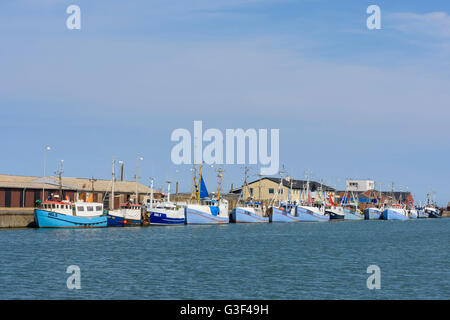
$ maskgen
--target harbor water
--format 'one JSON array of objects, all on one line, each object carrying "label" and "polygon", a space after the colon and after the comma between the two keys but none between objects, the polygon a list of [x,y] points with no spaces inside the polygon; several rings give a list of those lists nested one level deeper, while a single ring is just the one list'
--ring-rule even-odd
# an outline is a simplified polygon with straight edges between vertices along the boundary
[{"label": "harbor water", "polygon": [[[334,221],[327,223],[231,224],[227,225],[80,229],[32,229],[0,230],[0,239],[3,249],[0,257],[0,299],[450,299],[450,218],[402,221]],[[369,275],[366,268],[371,265],[378,265],[381,271],[381,289],[369,290],[366,284]],[[78,265],[81,273],[81,289],[68,290],[66,283],[71,274],[66,273],[67,266]]]}]

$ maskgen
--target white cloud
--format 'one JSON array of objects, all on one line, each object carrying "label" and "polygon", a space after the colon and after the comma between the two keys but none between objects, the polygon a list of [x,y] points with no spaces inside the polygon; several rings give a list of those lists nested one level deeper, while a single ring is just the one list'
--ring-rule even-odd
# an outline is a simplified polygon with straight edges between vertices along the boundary
[{"label": "white cloud", "polygon": [[446,39],[450,39],[450,16],[444,12],[432,12],[424,14],[410,13],[395,13],[390,15],[391,22],[393,23],[395,29],[410,34],[418,36],[425,36],[437,39],[441,38]]}]

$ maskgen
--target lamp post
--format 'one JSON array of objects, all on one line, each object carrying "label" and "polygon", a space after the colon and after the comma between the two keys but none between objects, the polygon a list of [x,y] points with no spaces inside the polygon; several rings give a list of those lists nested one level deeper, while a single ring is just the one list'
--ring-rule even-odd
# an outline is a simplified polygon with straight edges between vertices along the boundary
[{"label": "lamp post", "polygon": [[51,150],[50,146],[46,145],[48,146],[45,146],[44,151],[43,168],[43,188],[42,201],[45,201],[45,183],[44,179],[46,175],[46,157],[47,151]]}]

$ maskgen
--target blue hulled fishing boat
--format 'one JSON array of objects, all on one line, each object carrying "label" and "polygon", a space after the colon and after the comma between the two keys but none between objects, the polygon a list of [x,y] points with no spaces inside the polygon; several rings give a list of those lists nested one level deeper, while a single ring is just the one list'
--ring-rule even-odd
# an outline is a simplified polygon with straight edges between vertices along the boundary
[{"label": "blue hulled fishing boat", "polygon": [[72,228],[105,227],[107,226],[107,218],[103,211],[103,204],[90,202],[79,202],[71,203],[67,201],[44,201],[40,206],[34,210],[34,216],[36,225],[41,228]]},{"label": "blue hulled fishing boat", "polygon": [[222,169],[219,170],[218,199],[213,199],[209,197],[209,194],[206,188],[201,171],[202,166],[200,166],[199,178],[198,185],[199,187],[196,193],[196,198],[195,203],[187,204],[185,208],[185,218],[186,224],[224,224],[229,223],[228,206],[228,202],[226,199],[222,199],[220,195],[220,184],[222,176]]},{"label": "blue hulled fishing boat", "polygon": [[345,208],[344,209],[344,220],[362,220],[364,219],[364,215],[362,215],[356,204],[347,204]]},{"label": "blue hulled fishing boat", "polygon": [[[254,201],[249,191],[247,180],[248,167],[244,167],[244,183],[237,201],[236,207],[232,210],[231,217],[231,222],[238,223],[269,223],[269,217],[262,206],[262,203]],[[243,198],[248,194],[248,200],[245,202]]]},{"label": "blue hulled fishing boat", "polygon": [[300,218],[295,215],[295,204],[293,203],[280,203],[280,205],[275,207],[270,207],[269,210],[269,214],[270,222],[297,222],[301,221]]},{"label": "blue hulled fishing boat", "polygon": [[264,215],[265,214],[262,209],[262,204],[259,202],[247,202],[242,206],[237,207],[232,210],[231,218],[231,222],[238,223],[269,223],[269,217]]},{"label": "blue hulled fishing boat", "polygon": [[154,207],[153,194],[153,181],[152,179],[151,190],[151,197],[149,202],[150,206],[147,208],[149,215],[149,220],[150,224],[155,225],[181,225],[185,224],[185,210],[184,205],[177,204],[170,202],[170,181],[168,181],[168,190],[167,201],[162,201],[158,203]]},{"label": "blue hulled fishing boat", "polygon": [[400,206],[392,206],[394,207],[389,207],[384,209],[382,213],[381,218],[384,220],[407,220],[409,219],[407,210]]},{"label": "blue hulled fishing boat", "polygon": [[296,212],[296,216],[301,220],[299,221],[310,222],[325,222],[330,220],[330,216],[326,214],[325,213],[324,206],[320,207],[308,206],[296,206],[295,208]]},{"label": "blue hulled fishing boat", "polygon": [[371,208],[366,208],[364,211],[364,216],[365,220],[377,220],[381,219],[382,210],[378,208],[373,207]]}]

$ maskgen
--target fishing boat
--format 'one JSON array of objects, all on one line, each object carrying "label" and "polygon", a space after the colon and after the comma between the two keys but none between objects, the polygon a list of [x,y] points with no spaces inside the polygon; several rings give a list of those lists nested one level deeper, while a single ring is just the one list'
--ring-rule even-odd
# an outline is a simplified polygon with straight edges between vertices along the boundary
[{"label": "fishing boat", "polygon": [[408,220],[409,218],[407,210],[401,205],[394,205],[384,209],[381,216],[381,219],[386,220]]},{"label": "fishing boat", "polygon": [[117,210],[112,210],[108,211],[107,218],[108,226],[115,227],[138,226],[142,225],[142,206],[138,204],[128,202],[126,203],[120,204],[120,208]]},{"label": "fishing boat", "polygon": [[194,189],[196,189],[195,195],[196,199],[192,201],[192,203],[186,205],[185,210],[185,220],[186,224],[224,224],[229,223],[228,202],[226,199],[222,199],[220,193],[220,187],[222,175],[222,169],[219,170],[218,199],[215,199],[210,197],[205,184],[202,174],[202,165],[200,165],[199,177]]},{"label": "fishing boat", "polygon": [[441,215],[439,209],[435,207],[431,206],[426,206],[424,209],[425,216],[426,214],[428,218],[441,218]]},{"label": "fishing boat", "polygon": [[364,216],[365,220],[377,220],[381,219],[381,215],[383,210],[379,208],[375,207],[370,207],[372,208],[366,208],[364,211]]},{"label": "fishing boat", "polygon": [[111,198],[111,210],[108,211],[107,216],[107,225],[113,227],[141,226],[143,222],[142,214],[143,210],[143,206],[137,203],[139,198],[138,187],[138,179],[137,168],[136,171],[136,187],[135,202],[128,201],[125,203],[120,204],[118,209],[114,209],[115,189],[115,159],[113,159],[112,165]]},{"label": "fishing boat", "polygon": [[[306,179],[306,185],[304,189],[304,194],[308,195],[306,201],[302,201],[299,195],[299,200],[298,205],[295,206],[295,215],[300,221],[307,222],[324,222],[330,220],[330,216],[326,213],[325,208],[325,203],[317,203],[314,206],[312,199],[309,188],[309,174]],[[322,185],[319,192],[323,192]],[[322,200],[326,197],[322,194]]]},{"label": "fishing boat", "polygon": [[349,204],[345,204],[344,211],[344,220],[363,220],[364,218],[364,216],[358,208],[358,204],[356,203],[347,203]]},{"label": "fishing boat", "polygon": [[408,210],[408,213],[409,219],[417,219],[418,217],[418,211],[415,209],[412,209]]},{"label": "fishing boat", "polygon": [[279,205],[269,207],[269,221],[272,222],[297,222],[301,221],[300,217],[296,216],[295,211],[296,204],[294,203],[286,202],[284,203],[280,202]]},{"label": "fishing boat", "polygon": [[363,220],[364,216],[359,209],[359,204],[353,191],[349,192],[346,188],[344,195],[340,200],[340,204],[343,208],[344,216],[344,220]]},{"label": "fishing boat", "polygon": [[295,207],[296,211],[296,216],[301,220],[299,221],[312,222],[325,222],[330,220],[330,216],[325,213],[325,206],[316,207],[312,206],[297,206]]},{"label": "fishing boat", "polygon": [[[78,201],[73,203],[67,199],[61,202],[62,194],[62,184],[63,162],[61,161],[59,165],[58,173],[59,179],[59,191],[58,200],[51,199],[41,202],[38,207],[34,209],[34,218],[36,226],[40,228],[80,228],[107,227],[107,218],[103,210],[103,203],[96,203],[92,201],[93,195],[89,196],[89,202]],[[44,189],[42,194],[45,194]]]},{"label": "fishing boat", "polygon": [[235,207],[232,211],[231,217],[231,221],[235,223],[268,223],[270,219],[269,220],[269,216],[265,216],[262,206],[261,202],[246,202],[243,206]]},{"label": "fishing boat", "polygon": [[248,171],[248,167],[244,167],[244,183],[239,196],[236,207],[232,210],[231,217],[231,222],[238,223],[268,223],[270,219],[269,218],[264,209],[261,202],[254,201],[251,197],[244,202],[243,198],[248,190],[247,175]]},{"label": "fishing boat", "polygon": [[34,211],[35,224],[40,228],[80,228],[107,227],[107,218],[103,211],[103,203],[85,202],[76,202],[72,203],[68,201],[44,201]]},{"label": "fishing boat", "polygon": [[332,205],[331,206],[327,206],[325,210],[326,214],[330,216],[330,220],[344,220],[345,216],[344,213],[344,209],[342,206]]},{"label": "fishing boat", "polygon": [[415,209],[417,211],[418,217],[417,217],[418,219],[429,218],[428,213],[426,213],[424,209],[426,208],[423,206],[416,206]]},{"label": "fishing boat", "polygon": [[425,206],[423,210],[425,215],[427,215],[428,218],[440,218],[441,216],[440,210],[439,209],[436,204],[435,200],[433,200],[431,199],[431,195],[429,192],[427,195],[427,201]]},{"label": "fishing boat", "polygon": [[328,204],[327,202],[325,209],[325,213],[330,216],[330,220],[344,220],[344,208],[341,206],[335,203],[335,199],[333,199],[331,195],[329,195]]},{"label": "fishing boat", "polygon": [[281,177],[277,190],[274,196],[268,209],[269,222],[281,222],[286,223],[295,222],[299,222],[300,218],[295,215],[295,209],[296,203],[290,200],[285,202],[281,202],[280,195],[282,191],[283,183],[283,177]]},{"label": "fishing boat", "polygon": [[151,225],[185,225],[185,210],[184,205],[176,204],[170,201],[170,181],[167,181],[168,187],[167,200],[160,201],[155,204],[153,200],[153,181],[152,179],[151,188],[150,205],[147,209],[149,216],[149,221]]}]

